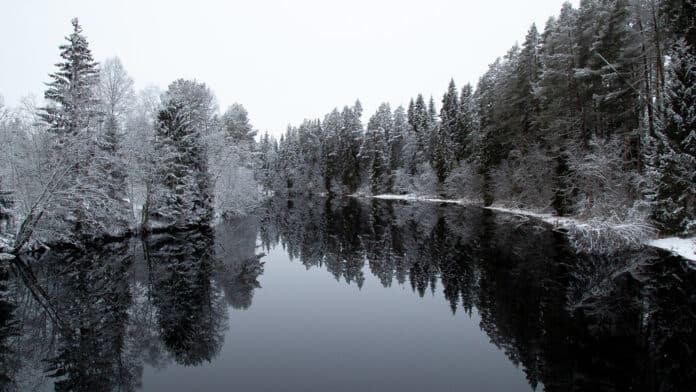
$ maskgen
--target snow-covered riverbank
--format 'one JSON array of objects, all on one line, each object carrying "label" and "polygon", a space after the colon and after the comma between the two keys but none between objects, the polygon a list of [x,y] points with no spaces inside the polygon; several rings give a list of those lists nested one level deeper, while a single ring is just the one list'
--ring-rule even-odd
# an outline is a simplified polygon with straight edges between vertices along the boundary
[{"label": "snow-covered riverbank", "polygon": [[[493,207],[482,207],[490,210],[534,218],[549,223],[555,227],[566,228],[584,228],[592,224],[578,219],[567,217],[561,217],[548,213],[539,213],[533,211],[492,206]],[[687,238],[671,237],[666,238],[654,239],[643,241],[644,245],[666,250],[692,261],[696,261],[696,237]],[[428,202],[457,204],[464,205],[479,205],[481,204],[462,199],[444,199],[428,196],[420,196],[412,194],[404,195],[382,194],[384,195],[366,196],[357,196],[385,200],[398,200]],[[625,229],[620,225],[616,225],[616,229]]]}]

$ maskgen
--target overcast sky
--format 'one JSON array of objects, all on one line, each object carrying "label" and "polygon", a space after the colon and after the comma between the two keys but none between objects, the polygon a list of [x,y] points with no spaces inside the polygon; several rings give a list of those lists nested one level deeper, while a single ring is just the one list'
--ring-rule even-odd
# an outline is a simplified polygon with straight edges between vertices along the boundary
[{"label": "overcast sky", "polygon": [[297,124],[305,118],[319,118],[335,107],[353,103],[357,97],[363,102],[365,122],[380,103],[386,101],[396,107],[418,93],[434,97],[438,106],[449,79],[453,77],[459,87],[468,82],[474,84],[495,58],[503,55],[516,41],[521,43],[531,23],[536,22],[541,32],[549,16],[558,14],[563,0],[535,0],[530,2],[515,0],[485,1],[440,0],[400,1],[355,0],[338,2],[315,0],[283,1],[279,0],[219,1],[196,0],[118,1],[58,1],[13,0],[3,4],[0,16],[0,31],[4,39],[0,56],[0,92],[8,106],[17,105],[23,95],[32,94],[42,98],[44,84],[58,59],[58,47],[70,32],[70,18],[78,16],[97,61],[118,55],[139,89],[153,84],[164,88],[176,78],[194,78],[207,84],[216,94],[221,110],[236,101],[247,107],[254,127],[278,135],[290,124]]}]

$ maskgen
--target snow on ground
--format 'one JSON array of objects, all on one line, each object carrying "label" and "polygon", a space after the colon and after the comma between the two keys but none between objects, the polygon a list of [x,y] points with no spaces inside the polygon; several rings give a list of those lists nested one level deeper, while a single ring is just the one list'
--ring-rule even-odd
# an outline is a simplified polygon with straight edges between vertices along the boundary
[{"label": "snow on ground", "polygon": [[669,238],[657,239],[646,242],[648,245],[654,247],[670,251],[684,258],[692,261],[696,261],[696,237],[686,238],[671,237]]},{"label": "snow on ground", "polygon": [[568,227],[572,225],[578,226],[584,224],[579,220],[575,219],[566,217],[560,217],[553,215],[549,213],[539,213],[527,210],[506,208],[498,207],[484,207],[484,208],[495,211],[518,215],[526,216],[536,218],[543,221],[548,223],[556,227]]},{"label": "snow on ground", "polygon": [[469,204],[474,204],[461,199],[456,200],[452,199],[442,199],[430,196],[420,196],[413,194],[402,195],[388,194],[380,194],[382,195],[367,196],[365,197],[386,200],[397,200],[416,201],[420,201],[442,203],[460,204],[464,205]]},{"label": "snow on ground", "polygon": [[[669,237],[671,238],[655,239],[645,241],[645,245],[670,251],[688,260],[696,261],[696,237],[688,238]],[[498,207],[483,207],[490,210],[535,218],[548,223],[556,227],[561,227],[565,228],[587,226],[588,223],[577,219],[565,217],[560,217],[547,213],[540,213],[527,210]],[[420,196],[413,194],[404,195],[382,194],[368,197],[385,200],[398,200],[448,203],[464,205],[478,204],[462,199],[457,200],[449,199],[441,199],[428,196]]]},{"label": "snow on ground", "polygon": [[[655,239],[644,241],[645,245],[669,251],[691,261],[696,261],[696,237],[687,238],[669,237],[671,238]],[[562,227],[567,228],[573,226],[578,227],[589,224],[578,219],[555,216],[547,213],[538,213],[526,210],[502,208],[498,207],[485,207],[492,210],[537,218],[558,227]]]}]

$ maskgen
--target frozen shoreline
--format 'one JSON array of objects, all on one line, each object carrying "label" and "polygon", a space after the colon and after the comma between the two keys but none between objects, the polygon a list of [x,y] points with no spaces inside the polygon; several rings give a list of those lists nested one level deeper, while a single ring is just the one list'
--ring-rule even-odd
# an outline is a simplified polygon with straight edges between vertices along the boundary
[{"label": "frozen shoreline", "polygon": [[[688,260],[696,261],[696,237],[687,238],[671,237],[665,238],[656,238],[645,241],[644,245],[669,251]],[[556,227],[561,227],[566,228],[574,226],[578,227],[589,224],[578,219],[567,217],[560,217],[547,213],[540,213],[527,210],[491,206],[483,208],[500,212],[530,217],[538,219],[548,223]],[[366,196],[356,196],[361,197],[385,200],[398,200],[446,203],[464,205],[476,205],[481,203],[472,202],[462,199],[457,200],[451,199],[442,199],[425,196],[419,196],[412,194],[406,195],[402,195],[382,194],[384,195]]]}]

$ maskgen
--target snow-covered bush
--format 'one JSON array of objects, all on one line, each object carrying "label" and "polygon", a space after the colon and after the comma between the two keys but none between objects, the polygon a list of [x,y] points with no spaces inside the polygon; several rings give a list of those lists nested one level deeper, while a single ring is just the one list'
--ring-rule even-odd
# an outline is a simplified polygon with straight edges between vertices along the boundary
[{"label": "snow-covered bush", "polygon": [[586,154],[569,154],[569,165],[572,173],[572,181],[578,194],[575,210],[578,216],[584,218],[603,218],[607,220],[623,220],[628,216],[635,199],[634,191],[636,183],[640,180],[634,172],[626,170],[624,157],[625,149],[625,142],[617,137],[606,140],[595,138],[589,141],[590,149]]},{"label": "snow-covered bush", "polygon": [[516,207],[533,208],[542,210],[548,207],[553,196],[553,189],[551,181],[553,177],[553,162],[540,146],[534,145],[524,152],[516,150],[511,151],[507,159],[497,167],[492,176],[496,201],[501,204]]},{"label": "snow-covered bush", "polygon": [[434,170],[428,163],[424,163],[417,166],[417,170],[415,175],[410,175],[407,170],[399,169],[395,171],[393,188],[395,193],[400,194],[434,195],[437,193],[438,187],[438,180]]},{"label": "snow-covered bush", "polygon": [[482,199],[482,180],[477,167],[467,162],[462,162],[452,171],[446,180],[444,186],[444,192],[447,197],[457,199],[464,198],[468,200],[477,201]]}]

